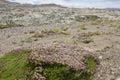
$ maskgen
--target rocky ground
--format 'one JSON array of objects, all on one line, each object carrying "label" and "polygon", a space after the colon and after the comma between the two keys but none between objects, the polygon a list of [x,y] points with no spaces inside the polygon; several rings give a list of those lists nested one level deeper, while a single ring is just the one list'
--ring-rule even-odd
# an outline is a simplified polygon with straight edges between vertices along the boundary
[{"label": "rocky ground", "polygon": [[100,61],[100,65],[97,70],[95,74],[94,80],[119,80],[120,78],[120,11],[115,10],[95,9],[86,9],[68,8],[60,6],[54,4],[50,5],[38,5],[38,6],[26,4],[27,5],[16,4],[18,3],[12,3],[1,0],[0,3],[0,55],[2,55],[16,49],[27,48],[31,49],[38,48],[42,45],[45,44],[59,43],[59,44],[63,43],[72,44],[78,45],[94,53],[99,57]]}]

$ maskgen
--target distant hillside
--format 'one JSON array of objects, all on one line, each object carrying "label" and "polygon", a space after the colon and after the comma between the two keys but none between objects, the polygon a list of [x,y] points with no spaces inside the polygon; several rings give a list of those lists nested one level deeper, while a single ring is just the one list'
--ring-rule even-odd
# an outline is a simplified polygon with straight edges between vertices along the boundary
[{"label": "distant hillside", "polygon": [[105,8],[108,10],[120,10],[120,8]]}]

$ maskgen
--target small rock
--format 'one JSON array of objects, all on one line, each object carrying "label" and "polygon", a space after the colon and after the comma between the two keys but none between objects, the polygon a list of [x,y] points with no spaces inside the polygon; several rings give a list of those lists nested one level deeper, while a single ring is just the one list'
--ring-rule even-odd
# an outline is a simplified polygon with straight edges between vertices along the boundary
[{"label": "small rock", "polygon": [[100,56],[99,55],[99,59],[102,59],[104,57]]}]

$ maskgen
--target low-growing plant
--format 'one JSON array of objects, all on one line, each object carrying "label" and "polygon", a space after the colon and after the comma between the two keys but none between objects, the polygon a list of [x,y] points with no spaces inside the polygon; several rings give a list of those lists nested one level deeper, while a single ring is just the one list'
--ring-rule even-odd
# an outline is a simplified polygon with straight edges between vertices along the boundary
[{"label": "low-growing plant", "polygon": [[38,33],[38,32],[33,35],[32,37],[38,38],[41,37],[39,38],[45,37],[51,35],[61,35],[59,34],[70,35],[72,33],[66,29],[68,28],[56,29],[58,28],[54,28],[49,30],[46,29],[41,31],[41,33]]},{"label": "low-growing plant", "polygon": [[98,31],[94,32],[93,31],[93,35],[98,35],[102,34]]},{"label": "low-growing plant", "polygon": [[[37,80],[42,78],[44,80],[44,79],[47,80],[92,80],[93,72],[95,71],[98,64],[97,63],[97,58],[90,53],[89,52],[85,54],[84,53],[83,49],[81,49],[77,46],[69,46],[61,45],[61,46],[57,44],[58,45],[52,46],[54,45],[50,46],[46,46],[48,47],[42,46],[37,52],[37,49],[34,53],[34,51],[30,54],[28,58],[30,62],[31,63],[38,66],[35,66],[40,69],[35,70],[37,74],[34,75],[34,76]],[[74,63],[75,61],[76,63],[76,64]]]},{"label": "low-growing plant", "polygon": [[26,42],[27,43],[31,43],[33,41],[32,38],[27,38],[23,40],[21,40],[22,43]]},{"label": "low-growing plant", "polygon": [[87,38],[81,42],[84,42],[82,43],[88,44],[92,42],[93,42],[95,41],[91,38]]},{"label": "low-growing plant", "polygon": [[12,27],[20,27],[24,25],[16,23],[11,20],[8,20],[8,22],[7,20],[5,24],[0,24],[0,29],[2,29]]},{"label": "low-growing plant", "polygon": [[31,80],[31,76],[33,71],[32,66],[27,63],[27,56],[29,52],[30,51],[24,50],[19,52],[15,51],[17,52],[11,52],[8,54],[7,54],[4,56],[0,58],[0,80]]},{"label": "low-growing plant", "polygon": [[117,31],[120,32],[120,25],[117,27]]},{"label": "low-growing plant", "polygon": [[99,19],[101,18],[96,15],[88,15],[80,16],[82,15],[77,15],[76,17],[75,15],[75,20],[79,22],[88,21],[94,21]]},{"label": "low-growing plant", "polygon": [[44,71],[43,70],[42,74],[46,79],[47,80],[92,80],[92,74],[89,72],[82,73],[82,74],[78,71],[76,71],[67,66],[59,65],[61,64],[55,64],[51,65],[49,64],[45,64],[47,65],[43,65]]},{"label": "low-growing plant", "polygon": [[86,58],[85,64],[86,62],[86,65],[87,69],[88,67],[88,72],[91,72],[92,73],[96,70],[97,66],[96,61],[93,59],[95,58],[90,57]]},{"label": "low-growing plant", "polygon": [[61,34],[68,35],[70,35],[72,33],[68,31],[61,31]]},{"label": "low-growing plant", "polygon": [[91,20],[94,21],[100,19],[98,18],[101,18],[96,15],[85,15],[85,17],[87,20]]},{"label": "low-growing plant", "polygon": [[48,30],[46,29],[41,31],[42,34],[50,35],[55,34],[59,34],[60,32],[60,30],[55,28],[53,29]]},{"label": "low-growing plant", "polygon": [[35,31],[31,31],[28,33],[32,34],[36,32]]},{"label": "low-growing plant", "polygon": [[79,22],[82,22],[86,20],[84,16],[78,15],[76,17],[75,15],[75,20]]},{"label": "low-growing plant", "polygon": [[53,34],[51,33],[58,34],[60,33],[60,30],[55,28],[53,29],[48,30],[48,33]]},{"label": "low-growing plant", "polygon": [[45,34],[37,32],[35,33],[34,34],[32,37],[37,38],[41,38],[45,37]]},{"label": "low-growing plant", "polygon": [[86,30],[88,29],[84,26],[86,25],[81,25],[80,28],[82,30]]},{"label": "low-growing plant", "polygon": [[66,31],[70,28],[67,27],[61,27],[61,30]]},{"label": "low-growing plant", "polygon": [[98,25],[102,24],[102,20],[95,20],[97,21],[92,21],[91,24],[94,25]]},{"label": "low-growing plant", "polygon": [[[92,54],[87,51],[86,55],[85,56],[84,52],[82,48],[80,49],[78,46],[74,47],[76,46],[67,47],[62,45],[62,47],[55,45],[54,47],[50,46],[47,48],[46,49],[43,45],[36,53],[37,50],[35,50],[35,54],[33,50],[32,53],[28,50],[15,50],[4,56],[0,58],[0,80],[41,80],[41,77],[45,79],[42,80],[92,80],[93,78],[93,74],[97,67],[97,63],[96,61],[97,59]],[[78,64],[74,64],[73,62],[70,61],[75,61],[75,63],[77,59]],[[59,59],[57,63],[56,60],[58,59]],[[76,51],[78,52],[80,53],[76,53]],[[64,59],[66,60],[64,63]],[[66,50],[67,48],[68,50],[68,51]],[[75,60],[72,60],[73,58]],[[82,68],[80,67],[81,65],[82,67]],[[63,60],[62,62],[60,61]],[[70,65],[68,64],[71,63]],[[36,78],[38,79],[33,79]],[[82,53],[81,51],[82,49]],[[30,52],[31,54],[29,54]],[[70,59],[71,57],[72,59]],[[34,75],[35,74],[37,75]]]},{"label": "low-growing plant", "polygon": [[77,42],[81,42],[87,44],[92,43],[90,42],[94,42],[94,40],[90,37],[94,35],[89,32],[87,33],[81,33],[76,36],[73,37],[73,39],[75,43]]}]

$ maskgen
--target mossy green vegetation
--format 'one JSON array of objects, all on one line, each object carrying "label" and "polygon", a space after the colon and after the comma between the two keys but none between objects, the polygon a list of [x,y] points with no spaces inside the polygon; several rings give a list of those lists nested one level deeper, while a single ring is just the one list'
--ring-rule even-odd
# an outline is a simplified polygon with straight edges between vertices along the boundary
[{"label": "mossy green vegetation", "polygon": [[18,52],[19,53],[14,53],[12,52],[8,54],[7,54],[1,58],[0,59],[0,80],[30,80],[30,73],[32,70],[30,66],[30,65],[27,64],[27,56],[29,52],[30,51],[21,51],[20,53]]},{"label": "mossy green vegetation", "polygon": [[88,57],[85,62],[86,63],[86,67],[87,67],[89,72],[94,72],[96,70],[97,66],[96,62],[95,61],[92,57]]},{"label": "mossy green vegetation", "polygon": [[[8,54],[7,54],[1,58],[0,59],[0,80],[33,80],[32,77],[32,76],[35,71],[35,67],[39,67],[41,65],[36,65],[28,63],[29,62],[27,56],[28,58],[28,55],[29,51],[19,51],[21,52],[17,51],[19,52],[12,52]],[[71,68],[68,66],[63,65],[59,64],[55,63],[57,64],[44,64],[41,66],[43,69],[43,70],[40,74],[46,78],[46,80],[92,80],[92,77],[94,70],[95,72],[96,66],[97,65],[94,59],[92,58],[86,58],[85,63],[88,70],[86,72],[82,73],[80,71],[76,71]]]},{"label": "mossy green vegetation", "polygon": [[42,74],[46,79],[47,80],[92,80],[92,74],[89,72],[82,73],[78,71],[76,71],[67,66],[65,66],[58,64],[54,64],[52,65],[48,64],[43,66],[44,70],[42,73]]}]

